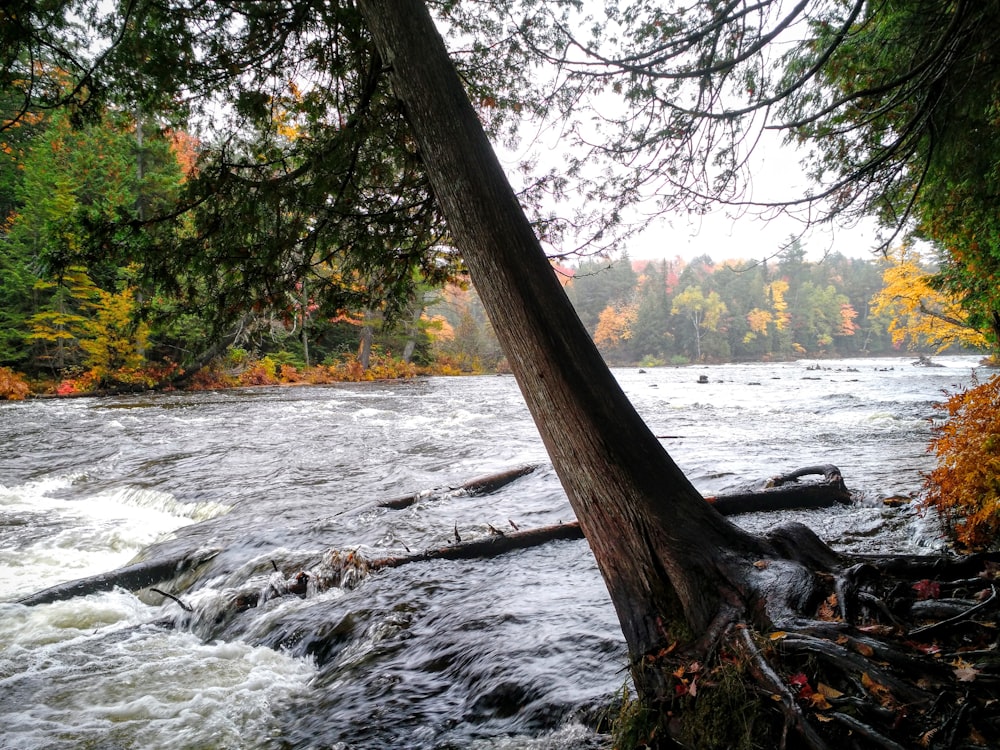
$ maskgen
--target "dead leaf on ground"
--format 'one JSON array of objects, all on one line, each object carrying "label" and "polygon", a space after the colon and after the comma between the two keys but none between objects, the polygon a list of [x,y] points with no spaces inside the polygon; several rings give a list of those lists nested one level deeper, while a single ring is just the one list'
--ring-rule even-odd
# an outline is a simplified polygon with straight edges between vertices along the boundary
[{"label": "dead leaf on ground", "polygon": [[963,682],[973,682],[980,672],[972,664],[960,659],[958,659],[951,664],[955,667],[954,672],[957,680]]},{"label": "dead leaf on ground", "polygon": [[842,692],[822,682],[817,682],[817,692],[829,699],[835,699],[843,696]]},{"label": "dead leaf on ground", "polygon": [[866,671],[861,676],[862,685],[877,699],[882,706],[886,706],[894,701],[891,693],[887,687],[877,682],[870,677]]}]

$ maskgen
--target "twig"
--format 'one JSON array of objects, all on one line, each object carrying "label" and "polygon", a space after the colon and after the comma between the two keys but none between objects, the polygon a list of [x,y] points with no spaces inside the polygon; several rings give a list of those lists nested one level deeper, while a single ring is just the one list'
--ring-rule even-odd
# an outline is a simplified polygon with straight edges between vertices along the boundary
[{"label": "twig", "polygon": [[193,612],[194,610],[191,606],[182,601],[181,599],[174,595],[157,588],[151,586],[150,590],[176,602],[184,611]]}]

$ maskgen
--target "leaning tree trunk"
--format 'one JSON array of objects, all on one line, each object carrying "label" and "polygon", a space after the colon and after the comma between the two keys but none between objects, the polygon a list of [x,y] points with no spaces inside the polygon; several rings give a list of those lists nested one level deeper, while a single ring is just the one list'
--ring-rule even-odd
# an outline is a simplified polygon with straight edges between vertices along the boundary
[{"label": "leaning tree trunk", "polygon": [[[894,748],[926,744],[939,734],[950,748],[965,737],[976,747],[1000,730],[1000,659],[988,617],[1000,606],[1000,589],[977,579],[911,583],[878,560],[858,560],[851,566],[802,525],[788,525],[761,539],[737,529],[704,501],[638,416],[599,355],[564,294],[494,154],[422,0],[359,0],[359,5],[405,109],[433,187],[547,449],[606,582],[628,644],[633,680],[654,727],[643,728],[632,744],[654,747],[665,734],[680,736],[687,746],[702,748],[752,744],[784,748],[789,741],[817,750],[835,746]],[[978,644],[973,667],[958,654],[946,666],[928,655],[943,646],[925,642],[928,635],[956,634],[951,649]],[[952,602],[914,602],[912,590],[933,598],[938,590],[964,592]],[[926,577],[926,570],[947,571],[939,559],[924,567],[904,562],[903,568]],[[925,624],[931,612],[947,611],[943,623]],[[985,561],[979,572],[993,581],[1000,577]],[[748,726],[761,727],[748,739]]]},{"label": "leaning tree trunk", "polygon": [[359,5],[411,124],[435,192],[549,454],[592,549],[614,602],[634,665],[673,642],[685,626],[695,633],[707,633],[718,616],[740,601],[747,562],[763,554],[768,545],[734,527],[707,505],[638,415],[611,374],[569,302],[511,188],[461,84],[428,11],[420,0],[360,0]]}]

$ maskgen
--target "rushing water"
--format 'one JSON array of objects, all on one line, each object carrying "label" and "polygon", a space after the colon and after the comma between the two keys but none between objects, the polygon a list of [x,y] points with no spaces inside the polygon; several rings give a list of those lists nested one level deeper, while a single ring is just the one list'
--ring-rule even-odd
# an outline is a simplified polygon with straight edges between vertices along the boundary
[{"label": "rushing water", "polygon": [[[434,547],[516,524],[523,529],[573,518],[512,377],[475,377],[321,387],[275,388],[0,404],[0,748],[527,748],[606,747],[594,724],[626,682],[623,640],[602,582],[584,542],[557,542],[491,560],[419,563],[377,573],[352,589],[271,599],[256,609],[233,615],[231,603],[237,591],[267,589],[272,567],[319,560],[327,549],[361,549],[375,555]],[[976,361],[970,357],[944,357],[939,368],[911,367],[908,359],[824,361],[817,371],[808,362],[616,371],[625,391],[674,457],[705,495],[801,466],[835,462],[859,500],[855,507],[792,514],[840,549],[913,551],[938,545],[934,524],[908,508],[886,509],[882,497],[916,493],[931,462],[925,447],[942,393],[968,383]],[[108,592],[30,608],[14,602],[46,586],[122,566],[153,543],[152,557],[181,550],[224,549],[180,592],[193,613],[154,593]],[[357,509],[374,501],[447,486],[528,462],[542,468],[486,497],[437,491],[406,510]],[[765,514],[738,519],[753,530],[764,530],[776,520]]]}]

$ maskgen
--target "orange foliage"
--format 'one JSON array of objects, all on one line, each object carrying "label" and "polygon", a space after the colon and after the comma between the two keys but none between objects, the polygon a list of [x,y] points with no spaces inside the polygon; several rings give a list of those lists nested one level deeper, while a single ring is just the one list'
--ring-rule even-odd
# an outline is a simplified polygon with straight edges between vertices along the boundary
[{"label": "orange foliage", "polygon": [[356,357],[351,357],[341,363],[329,367],[331,380],[354,382],[406,378],[414,377],[418,374],[416,366],[385,354],[373,353],[369,363],[369,367],[366,371]]},{"label": "orange foliage", "polygon": [[620,306],[609,305],[600,313],[598,323],[593,338],[594,342],[599,346],[603,345],[612,347],[630,339],[632,335],[632,328],[637,320],[638,308],[636,304],[618,305]]},{"label": "orange foliage", "polygon": [[16,373],[9,368],[5,367],[0,367],[0,399],[7,400],[24,400],[27,396],[29,392],[29,388],[26,382]]},{"label": "orange foliage", "polygon": [[200,146],[200,140],[195,136],[183,131],[167,130],[166,135],[170,142],[171,149],[185,177],[192,177],[197,175],[197,164]]},{"label": "orange foliage", "polygon": [[995,376],[988,381],[952,395],[945,404],[949,416],[945,422],[935,429],[936,434],[928,448],[937,455],[938,465],[926,478],[927,495],[923,503],[940,511],[957,543],[970,548],[980,548],[994,544],[1000,527],[1000,376]]}]

